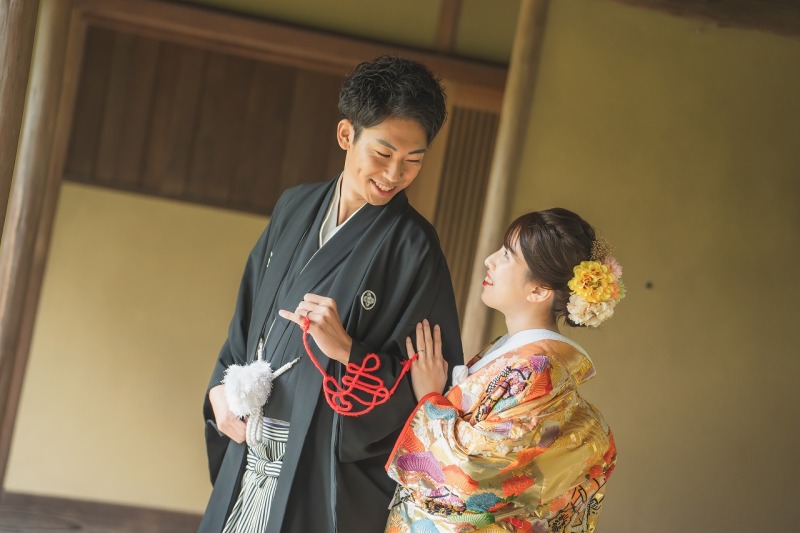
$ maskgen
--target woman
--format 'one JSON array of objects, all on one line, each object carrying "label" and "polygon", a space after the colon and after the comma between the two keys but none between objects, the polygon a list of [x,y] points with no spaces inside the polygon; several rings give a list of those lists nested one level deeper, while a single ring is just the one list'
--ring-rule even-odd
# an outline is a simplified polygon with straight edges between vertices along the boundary
[{"label": "woman", "polygon": [[[611,316],[615,305],[624,295],[620,265],[608,255],[609,247],[596,239],[594,229],[576,214],[560,208],[526,214],[514,221],[505,233],[504,246],[485,260],[487,271],[482,294],[483,303],[503,313],[509,333],[490,345],[467,365],[453,368],[453,386],[446,395],[440,394],[447,381],[447,365],[443,358],[440,327],[431,328],[427,321],[416,327],[417,360],[411,367],[412,386],[419,402],[402,431],[386,466],[389,475],[399,483],[385,532],[416,532],[520,531],[529,532],[594,531],[607,479],[615,466],[616,452],[613,437],[600,413],[580,396],[576,388],[595,375],[593,364],[582,348],[557,332],[561,318],[569,326],[596,326]],[[410,357],[415,350],[409,337],[406,345]]]}]

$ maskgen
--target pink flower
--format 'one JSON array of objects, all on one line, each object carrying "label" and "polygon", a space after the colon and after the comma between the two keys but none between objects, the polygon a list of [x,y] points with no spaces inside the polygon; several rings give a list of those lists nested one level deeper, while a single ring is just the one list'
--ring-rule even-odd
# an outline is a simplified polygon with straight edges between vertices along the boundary
[{"label": "pink flower", "polygon": [[614,275],[618,281],[623,275],[623,271],[622,267],[616,259],[610,256],[608,256],[603,262],[609,269]]}]

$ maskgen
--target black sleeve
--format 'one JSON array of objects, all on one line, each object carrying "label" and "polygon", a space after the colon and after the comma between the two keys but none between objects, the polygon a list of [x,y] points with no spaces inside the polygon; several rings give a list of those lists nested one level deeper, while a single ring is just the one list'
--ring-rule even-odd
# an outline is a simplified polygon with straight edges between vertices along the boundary
[{"label": "black sleeve", "polygon": [[230,323],[227,337],[221,349],[208,386],[208,390],[221,383],[225,369],[234,364],[243,364],[246,360],[246,346],[252,307],[257,290],[264,273],[269,237],[269,224],[253,248],[248,258],[241,281],[233,317]]},{"label": "black sleeve", "polygon": [[246,362],[246,346],[252,306],[260,281],[263,277],[266,266],[266,257],[269,247],[270,223],[260,237],[248,257],[242,278],[233,317],[229,327],[228,335],[219,353],[203,402],[203,414],[205,421],[205,436],[210,474],[212,485],[215,481],[229,441],[228,437],[217,431],[215,418],[208,394],[209,390],[221,383],[226,368],[233,364],[240,364]]},{"label": "black sleeve", "polygon": [[[463,364],[463,356],[456,305],[449,272],[445,260],[437,246],[412,279],[404,282],[401,274],[394,278],[389,271],[389,283],[397,283],[397,290],[393,292],[393,297],[398,299],[394,306],[382,309],[382,315],[368,325],[361,338],[368,339],[382,329],[384,343],[376,344],[383,347],[380,351],[374,352],[369,348],[370,342],[361,342],[354,339],[350,356],[350,363],[361,364],[368,353],[376,353],[382,363],[375,375],[381,378],[389,390],[394,386],[402,369],[402,362],[407,359],[405,339],[414,332],[417,323],[426,318],[434,325],[440,325],[442,333],[443,353],[451,372],[454,365]],[[385,403],[377,406],[369,413],[358,417],[340,416],[338,453],[340,461],[355,461],[389,454],[402,427],[417,402],[413,394],[410,377],[407,373],[398,385],[393,396]]]}]

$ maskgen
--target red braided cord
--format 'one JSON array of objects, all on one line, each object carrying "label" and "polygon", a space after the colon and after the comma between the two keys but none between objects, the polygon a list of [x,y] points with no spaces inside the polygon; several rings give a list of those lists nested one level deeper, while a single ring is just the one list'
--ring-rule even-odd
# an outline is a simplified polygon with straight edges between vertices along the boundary
[{"label": "red braided cord", "polygon": [[[360,366],[353,363],[346,364],[346,373],[342,380],[342,386],[332,377],[325,372],[311,350],[307,338],[310,321],[309,317],[305,317],[302,327],[303,335],[303,342],[306,351],[314,365],[323,376],[323,392],[328,405],[336,412],[344,416],[360,416],[369,412],[376,406],[385,403],[394,392],[402,379],[410,368],[412,362],[419,356],[415,353],[410,358],[402,363],[402,370],[391,390],[387,389],[382,379],[370,374],[380,368],[381,362],[377,355],[373,353],[368,354]],[[354,389],[371,395],[371,400],[366,402],[353,393]],[[353,411],[353,401],[367,407],[360,411]]]}]

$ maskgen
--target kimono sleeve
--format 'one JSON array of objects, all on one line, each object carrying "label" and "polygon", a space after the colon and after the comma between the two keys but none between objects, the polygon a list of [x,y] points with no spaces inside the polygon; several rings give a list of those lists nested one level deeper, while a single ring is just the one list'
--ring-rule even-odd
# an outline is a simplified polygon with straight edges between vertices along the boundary
[{"label": "kimono sleeve", "polygon": [[249,255],[241,280],[233,317],[229,326],[228,335],[221,348],[208,387],[208,391],[222,382],[224,372],[230,365],[246,363],[246,346],[252,307],[255,296],[266,265],[266,257],[270,230],[269,224],[260,237]]},{"label": "kimono sleeve", "polygon": [[[355,461],[387,455],[391,450],[398,434],[409,414],[416,404],[408,373],[397,383],[401,373],[403,361],[407,360],[405,340],[414,330],[416,324],[426,318],[433,324],[440,324],[442,333],[444,355],[450,369],[463,362],[457,311],[449,271],[438,246],[429,250],[430,256],[422,258],[422,266],[413,280],[404,283],[400,282],[401,276],[388,272],[388,277],[396,287],[393,306],[385,308],[379,322],[369,325],[370,334],[365,334],[366,342],[354,340],[349,362],[361,365],[368,353],[375,353],[381,362],[376,374],[390,390],[397,382],[394,394],[384,403],[375,407],[373,411],[358,417],[341,417],[339,437],[338,454],[341,461]],[[383,349],[373,352],[369,347],[378,343],[373,340],[379,330],[383,330]]]},{"label": "kimono sleeve", "polygon": [[[263,277],[266,264],[265,260],[269,244],[270,229],[273,223],[271,221],[256,243],[248,257],[241,281],[233,317],[230,323],[227,337],[217,358],[203,402],[203,414],[205,421],[205,436],[208,462],[212,484],[215,482],[229,439],[217,430],[215,417],[208,395],[208,391],[221,383],[226,368],[233,364],[241,364],[246,362],[246,346],[252,306],[260,281]],[[273,213],[273,221],[277,210],[277,206]]]},{"label": "kimono sleeve", "polygon": [[455,496],[462,512],[483,515],[489,524],[495,521],[494,515],[522,505],[532,509],[574,485],[594,453],[594,447],[573,443],[572,434],[560,439],[565,424],[558,417],[569,407],[576,392],[570,378],[558,368],[554,368],[546,356],[536,355],[517,359],[499,375],[488,378],[483,394],[472,413],[463,413],[454,403],[460,403],[460,390],[457,386],[446,396],[431,394],[422,399],[406,424],[386,465],[387,473],[399,483],[422,496],[446,492]]},{"label": "kimono sleeve", "polygon": [[518,360],[504,369],[503,373],[486,384],[485,391],[474,412],[464,413],[450,401],[461,397],[460,389],[456,388],[445,397],[440,394],[430,394],[421,399],[404,427],[387,465],[399,476],[398,482],[403,482],[406,474],[397,465],[398,456],[413,452],[419,452],[423,444],[438,461],[450,464],[463,464],[470,460],[480,463],[482,469],[486,458],[492,459],[493,469],[500,471],[514,464],[514,459],[510,453],[512,448],[531,447],[531,442],[537,422],[537,409],[556,395],[545,356],[535,356],[536,367],[527,359]]}]

